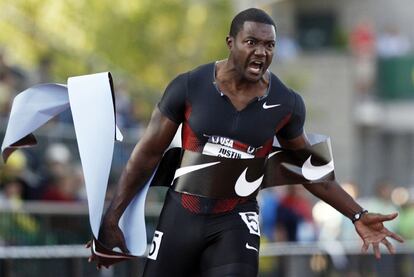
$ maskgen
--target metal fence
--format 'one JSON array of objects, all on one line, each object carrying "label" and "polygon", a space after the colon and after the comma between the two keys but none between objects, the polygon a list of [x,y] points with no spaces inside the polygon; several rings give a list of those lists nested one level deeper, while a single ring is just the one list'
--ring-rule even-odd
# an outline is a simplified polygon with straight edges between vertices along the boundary
[{"label": "metal fence", "polygon": [[[18,204],[11,202],[0,202],[0,245],[9,246],[17,246],[22,245],[26,246],[37,245],[72,245],[84,243],[90,239],[91,233],[88,217],[88,211],[87,204],[82,202],[67,203],[61,202],[29,201],[25,201]],[[162,204],[157,202],[152,202],[146,204],[146,211],[149,233],[154,229]]]}]

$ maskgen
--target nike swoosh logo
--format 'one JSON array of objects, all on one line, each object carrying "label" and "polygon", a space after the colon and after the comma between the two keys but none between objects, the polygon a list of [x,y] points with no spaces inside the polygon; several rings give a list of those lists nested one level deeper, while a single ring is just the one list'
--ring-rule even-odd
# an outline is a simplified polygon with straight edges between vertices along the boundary
[{"label": "nike swoosh logo", "polygon": [[280,106],[282,104],[267,105],[267,102],[263,103],[263,109],[268,109]]},{"label": "nike swoosh logo", "polygon": [[202,169],[208,167],[212,166],[216,164],[220,163],[220,161],[216,161],[218,162],[214,162],[197,165],[189,166],[182,167],[176,170],[174,177],[174,180],[179,177],[186,174]]},{"label": "nike swoosh logo", "polygon": [[254,251],[259,252],[258,249],[252,246],[250,246],[247,242],[245,246],[247,249],[256,250]]},{"label": "nike swoosh logo", "polygon": [[235,186],[235,190],[236,194],[242,197],[245,197],[251,194],[258,189],[262,182],[264,175],[263,175],[256,180],[252,182],[247,181],[246,178],[246,173],[248,168],[246,168],[241,174],[237,180]]},{"label": "nike swoosh logo", "polygon": [[302,167],[302,175],[307,179],[312,181],[317,180],[325,176],[334,170],[334,163],[332,159],[328,164],[327,164],[320,166],[316,166],[312,165],[311,160],[311,156],[309,156],[309,157],[304,163]]}]

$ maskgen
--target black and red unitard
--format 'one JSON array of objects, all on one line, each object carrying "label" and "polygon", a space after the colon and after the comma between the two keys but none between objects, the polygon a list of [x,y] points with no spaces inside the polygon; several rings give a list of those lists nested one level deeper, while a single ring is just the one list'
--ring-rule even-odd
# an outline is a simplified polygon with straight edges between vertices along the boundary
[{"label": "black and red unitard", "polygon": [[[273,138],[276,134],[283,139],[292,139],[302,134],[306,111],[302,98],[282,83],[277,76],[269,72],[270,76],[268,89],[264,96],[253,98],[243,110],[237,110],[226,95],[218,89],[215,80],[215,63],[209,63],[178,76],[168,85],[158,106],[161,113],[177,124],[182,124],[182,147],[186,150],[230,158],[244,158],[265,157],[272,149]],[[169,190],[149,254],[144,276],[256,276],[258,271],[258,255],[260,235],[257,204],[256,199],[213,199],[185,194]]]}]

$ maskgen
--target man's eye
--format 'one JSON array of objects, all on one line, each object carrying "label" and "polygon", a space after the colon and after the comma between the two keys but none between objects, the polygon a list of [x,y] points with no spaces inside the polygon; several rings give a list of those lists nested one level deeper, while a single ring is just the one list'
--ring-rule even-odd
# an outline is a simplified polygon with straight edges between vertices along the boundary
[{"label": "man's eye", "polygon": [[255,42],[252,40],[248,40],[246,41],[248,45],[255,45]]},{"label": "man's eye", "polygon": [[273,49],[275,47],[275,43],[271,42],[273,43],[269,43],[267,46],[268,48]]}]

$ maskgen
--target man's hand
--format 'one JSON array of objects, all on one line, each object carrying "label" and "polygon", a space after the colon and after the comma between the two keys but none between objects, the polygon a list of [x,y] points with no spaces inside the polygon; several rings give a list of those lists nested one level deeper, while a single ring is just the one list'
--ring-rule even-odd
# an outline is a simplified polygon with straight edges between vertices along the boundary
[{"label": "man's hand", "polygon": [[[109,221],[105,221],[100,228],[99,237],[99,243],[109,250],[113,250],[115,248],[119,248],[123,253],[128,255],[129,251],[126,246],[125,239],[122,232],[117,223],[115,224],[107,222]],[[123,260],[121,259],[110,259],[96,254],[94,249],[92,249],[92,253],[88,260],[90,262],[96,262],[98,271],[102,266],[107,268],[115,262]],[[89,241],[86,245],[87,248],[91,248],[94,241]]]},{"label": "man's hand", "polygon": [[107,248],[111,250],[112,250],[117,247],[125,254],[129,254],[129,250],[127,248],[124,236],[120,228],[119,227],[117,222],[110,223],[112,222],[109,220],[105,220],[107,221],[104,221],[100,228],[98,240]]},{"label": "man's hand", "polygon": [[387,240],[387,237],[393,238],[401,243],[405,241],[398,235],[390,231],[384,227],[383,222],[392,220],[398,216],[398,213],[395,213],[386,215],[374,213],[367,213],[362,215],[361,219],[355,222],[354,225],[357,232],[363,241],[362,252],[365,253],[368,251],[370,244],[372,244],[375,256],[378,260],[381,256],[379,247],[380,243],[384,244],[387,248],[390,253],[393,254],[395,253],[395,249],[393,245]]}]

